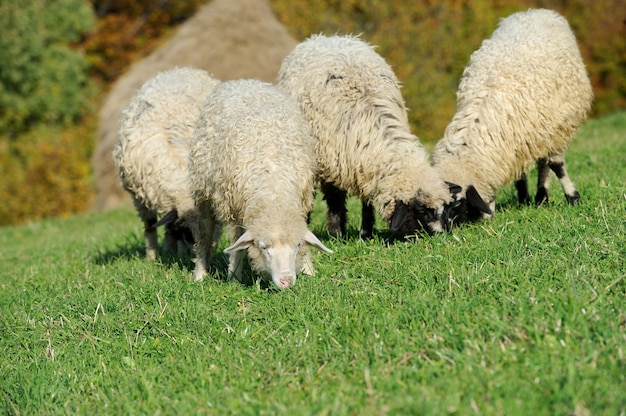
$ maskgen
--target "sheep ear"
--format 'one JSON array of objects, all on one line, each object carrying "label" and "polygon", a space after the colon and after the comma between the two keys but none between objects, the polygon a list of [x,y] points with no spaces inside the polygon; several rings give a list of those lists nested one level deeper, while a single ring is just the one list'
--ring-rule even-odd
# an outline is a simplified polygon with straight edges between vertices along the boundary
[{"label": "sheep ear", "polygon": [[160,226],[170,224],[175,222],[178,218],[177,209],[173,209],[166,214],[156,223],[153,226],[155,229]]},{"label": "sheep ear", "polygon": [[397,232],[406,220],[409,212],[409,206],[400,200],[396,201],[396,206],[390,222],[390,230],[393,232]]},{"label": "sheep ear", "polygon": [[455,196],[462,191],[462,187],[456,184],[449,182],[446,181],[447,186],[448,185],[450,193],[454,195]]},{"label": "sheep ear", "polygon": [[466,192],[466,197],[468,205],[476,209],[480,212],[491,215],[493,215],[493,213],[489,206],[481,197],[478,192],[473,185],[470,185]]},{"label": "sheep ear", "polygon": [[225,249],[223,253],[230,254],[237,251],[244,250],[251,246],[254,242],[254,236],[252,232],[247,231],[242,235],[230,246]]},{"label": "sheep ear", "polygon": [[304,242],[305,242],[309,245],[317,248],[327,253],[331,254],[334,252],[333,251],[327,248],[310,230],[308,230],[304,237]]},{"label": "sheep ear", "polygon": [[452,203],[448,206],[448,209],[452,209],[453,210],[459,208],[462,204],[462,196],[461,198],[460,194],[462,191],[462,187],[456,184],[449,182],[446,181],[446,183],[453,198],[453,199]]}]

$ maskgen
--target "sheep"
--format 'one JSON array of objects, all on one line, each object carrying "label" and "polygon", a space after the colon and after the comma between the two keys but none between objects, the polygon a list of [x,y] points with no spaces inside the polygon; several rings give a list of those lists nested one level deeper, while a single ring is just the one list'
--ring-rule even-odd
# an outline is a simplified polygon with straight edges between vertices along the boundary
[{"label": "sheep", "polygon": [[372,237],[375,216],[374,207],[392,231],[402,234],[414,233],[420,222],[429,233],[441,232],[448,229],[449,222],[444,216],[444,206],[453,202],[451,190],[431,165],[428,154],[415,135],[411,133],[399,82],[390,66],[368,43],[353,35],[313,35],[298,45],[284,60],[274,83],[298,103],[315,139],[320,187],[328,206],[327,229],[332,236],[344,236],[346,232],[346,197],[348,193],[355,195],[362,201],[363,215],[360,234],[363,239]]},{"label": "sheep", "polygon": [[143,84],[123,111],[119,122],[118,141],[113,150],[113,157],[123,188],[130,193],[140,218],[143,222],[146,245],[146,259],[155,260],[158,251],[157,218],[163,216],[159,223],[167,223],[163,246],[163,252],[172,252],[176,249],[180,253],[186,250],[185,243],[190,243],[193,239],[184,219],[195,208],[188,182],[188,142],[192,136],[194,124],[205,98],[220,82],[205,71],[188,67],[183,67],[161,72]]},{"label": "sheep", "polygon": [[296,271],[314,274],[308,245],[332,253],[308,228],[307,217],[312,208],[314,193],[314,143],[307,126],[294,102],[271,84],[255,80],[223,81],[206,99],[194,130],[189,159],[190,184],[197,211],[196,231],[198,236],[194,249],[196,254],[195,280],[202,280],[213,252],[214,230],[219,228],[218,224],[227,224],[231,245],[223,251],[229,255],[228,277],[232,280],[242,281],[243,259],[247,251],[252,269],[271,281],[279,288],[292,287],[296,281]]},{"label": "sheep", "polygon": [[295,47],[297,42],[279,21],[268,0],[213,0],[192,2],[199,5],[194,15],[180,25],[168,39],[146,57],[137,61],[117,80],[104,100],[99,112],[99,132],[92,159],[96,194],[94,209],[100,211],[108,210],[129,203],[128,193],[119,185],[119,178],[110,154],[117,141],[117,128],[122,108],[127,105],[135,91],[145,82],[159,72],[177,66],[189,66],[206,70],[221,80],[253,77],[268,81],[274,80],[282,59]]},{"label": "sheep", "polygon": [[434,166],[444,178],[461,186],[462,190],[458,195],[461,205],[449,211],[460,222],[492,217],[495,209],[495,194],[500,187],[514,180],[520,202],[529,202],[525,173],[536,163],[538,170],[538,188],[535,200],[536,206],[548,201],[548,189],[551,169],[559,178],[568,203],[574,205],[581,198],[565,168],[565,152],[580,125],[587,119],[593,98],[592,88],[574,36],[566,19],[554,11],[543,9],[528,9],[501,20],[496,30],[471,56],[469,63],[464,70],[457,94],[457,109],[442,138],[436,145],[432,155]]}]

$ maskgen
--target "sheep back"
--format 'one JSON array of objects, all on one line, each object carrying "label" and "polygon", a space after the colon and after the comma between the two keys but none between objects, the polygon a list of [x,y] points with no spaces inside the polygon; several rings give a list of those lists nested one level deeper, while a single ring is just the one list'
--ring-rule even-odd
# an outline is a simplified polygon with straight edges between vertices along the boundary
[{"label": "sheep back", "polygon": [[220,82],[203,70],[185,67],[162,72],[145,83],[132,99],[122,114],[119,125],[119,140],[113,151],[113,154],[123,187],[132,194],[135,199],[148,209],[162,216],[173,209],[192,209],[193,202],[187,181],[188,177],[188,143],[193,133],[193,128],[205,97]]},{"label": "sheep back", "polygon": [[290,98],[280,92],[270,84],[253,80],[241,80],[223,82],[208,96],[196,126],[190,156],[191,185],[196,201],[210,201],[218,221],[262,234],[275,230],[293,230],[294,234],[303,234],[306,229],[306,218],[313,205],[314,143],[298,109]]},{"label": "sheep back", "polygon": [[532,9],[516,13],[502,20],[490,38],[484,41],[480,48],[473,53],[462,77],[457,94],[457,111],[433,153],[433,160],[443,177],[464,187],[473,184],[484,199],[493,200],[497,189],[528,171],[536,160],[564,153],[581,123],[585,120],[590,110],[593,96],[591,85],[574,36],[566,19],[554,11],[543,9]]},{"label": "sheep back", "polygon": [[428,155],[415,136],[410,131],[406,108],[400,90],[400,84],[391,68],[382,57],[375,52],[374,47],[354,36],[329,36],[315,35],[300,44],[284,60],[277,78],[277,86],[290,95],[298,102],[315,138],[319,178],[368,202],[373,202],[382,217],[388,221],[394,212],[396,199],[407,203],[418,195],[427,207],[441,206],[451,198],[444,183],[429,164]]}]

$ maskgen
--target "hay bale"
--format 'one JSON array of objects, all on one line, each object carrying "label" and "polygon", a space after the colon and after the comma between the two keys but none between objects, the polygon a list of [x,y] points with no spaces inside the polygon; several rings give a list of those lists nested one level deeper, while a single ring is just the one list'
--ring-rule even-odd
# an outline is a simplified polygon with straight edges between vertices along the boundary
[{"label": "hay bale", "polygon": [[102,105],[100,112],[99,135],[92,161],[96,183],[97,196],[94,209],[99,211],[113,208],[130,202],[130,197],[121,186],[111,153],[117,139],[118,122],[121,112],[143,83],[161,71],[176,67],[191,66],[209,71],[216,77],[222,80],[245,78],[254,78],[270,82],[274,80],[283,58],[295,47],[296,42],[278,21],[266,0],[214,0],[200,8],[196,14],[181,26],[178,32],[167,42],[147,57],[133,64],[130,68],[116,83]]}]

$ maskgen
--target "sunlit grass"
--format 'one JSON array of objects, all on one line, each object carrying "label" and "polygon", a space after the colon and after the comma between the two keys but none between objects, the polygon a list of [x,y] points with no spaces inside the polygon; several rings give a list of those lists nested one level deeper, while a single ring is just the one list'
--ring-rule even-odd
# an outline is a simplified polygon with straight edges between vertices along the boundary
[{"label": "sunlit grass", "polygon": [[568,168],[583,197],[579,205],[568,207],[554,179],[549,207],[517,206],[511,185],[498,194],[499,208],[494,220],[455,228],[451,234],[389,243],[383,224],[375,240],[358,240],[358,203],[351,199],[349,239],[329,239],[323,228],[324,207],[318,199],[311,227],[335,254],[313,253],[317,276],[299,278],[296,288],[282,292],[224,282],[219,276],[210,276],[200,283],[192,283],[190,259],[166,258],[154,263],[144,261],[141,223],[131,208],[0,229],[0,409],[3,414],[424,414],[550,415],[623,414],[626,410],[625,349],[626,341],[626,113],[587,123],[567,154]]}]

